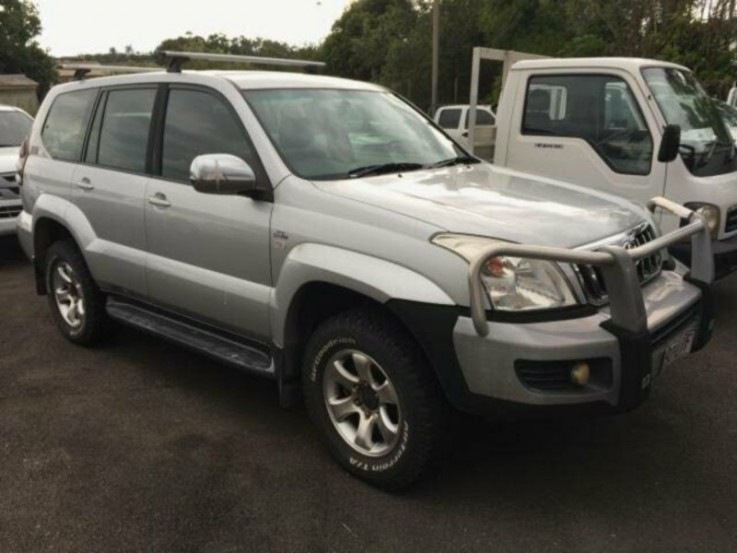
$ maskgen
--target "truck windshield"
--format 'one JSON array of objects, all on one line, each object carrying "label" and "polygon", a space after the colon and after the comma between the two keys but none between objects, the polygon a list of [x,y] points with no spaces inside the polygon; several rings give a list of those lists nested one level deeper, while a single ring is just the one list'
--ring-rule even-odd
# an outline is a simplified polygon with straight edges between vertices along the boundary
[{"label": "truck windshield", "polygon": [[391,93],[378,91],[330,89],[269,89],[265,90],[246,90],[243,94],[286,164],[300,177],[317,180],[332,180],[412,170],[437,165],[450,165],[455,160],[471,161],[461,149],[434,126],[430,120],[404,101]]},{"label": "truck windshield", "polygon": [[716,107],[691,72],[676,68],[664,67],[643,69],[644,77],[667,123],[679,125],[681,130],[682,157],[693,173],[703,173],[703,169],[709,165],[716,152],[728,152],[727,156],[732,156],[733,139]]},{"label": "truck windshield", "polygon": [[20,145],[30,130],[33,120],[23,113],[15,111],[0,111],[0,147],[15,147]]}]

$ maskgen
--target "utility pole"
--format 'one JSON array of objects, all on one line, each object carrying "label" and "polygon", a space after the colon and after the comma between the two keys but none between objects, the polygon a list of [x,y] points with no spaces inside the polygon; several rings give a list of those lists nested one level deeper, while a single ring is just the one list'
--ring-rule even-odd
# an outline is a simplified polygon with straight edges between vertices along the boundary
[{"label": "utility pole", "polygon": [[439,8],[440,0],[433,0],[433,27],[432,50],[432,70],[431,111],[431,116],[433,116],[437,107],[438,70],[439,50]]}]

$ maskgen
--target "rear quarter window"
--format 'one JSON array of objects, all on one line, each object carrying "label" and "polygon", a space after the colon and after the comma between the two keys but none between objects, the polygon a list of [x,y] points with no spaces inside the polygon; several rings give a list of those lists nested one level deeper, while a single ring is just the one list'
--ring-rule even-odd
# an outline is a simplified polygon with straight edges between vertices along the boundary
[{"label": "rear quarter window", "polygon": [[78,161],[81,154],[88,122],[97,93],[97,89],[86,89],[61,94],[55,98],[46,119],[41,133],[44,146],[51,157],[58,160],[69,161]]}]

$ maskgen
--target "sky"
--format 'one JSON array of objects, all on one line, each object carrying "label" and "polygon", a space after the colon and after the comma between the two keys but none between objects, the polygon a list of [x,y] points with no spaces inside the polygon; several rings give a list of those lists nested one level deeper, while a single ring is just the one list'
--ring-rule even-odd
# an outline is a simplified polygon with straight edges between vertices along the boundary
[{"label": "sky", "polygon": [[70,0],[35,0],[41,19],[43,30],[38,42],[55,57],[69,56],[85,53],[103,53],[114,47],[120,51],[130,44],[136,51],[151,52],[162,40],[183,35],[189,31],[196,35],[206,36],[215,33],[222,33],[228,36],[260,37],[284,42],[297,46],[319,42],[328,34],[332,25],[352,0]]}]

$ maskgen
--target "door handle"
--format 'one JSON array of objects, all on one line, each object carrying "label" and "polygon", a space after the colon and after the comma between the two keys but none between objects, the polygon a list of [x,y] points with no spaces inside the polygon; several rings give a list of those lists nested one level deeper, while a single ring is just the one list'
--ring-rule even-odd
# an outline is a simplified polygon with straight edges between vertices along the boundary
[{"label": "door handle", "polygon": [[84,177],[75,183],[76,187],[86,192],[92,191],[94,189],[94,185],[91,182],[89,178],[85,177]]},{"label": "door handle", "polygon": [[148,197],[148,203],[155,206],[159,207],[166,208],[171,206],[171,204],[163,193],[157,193]]}]

